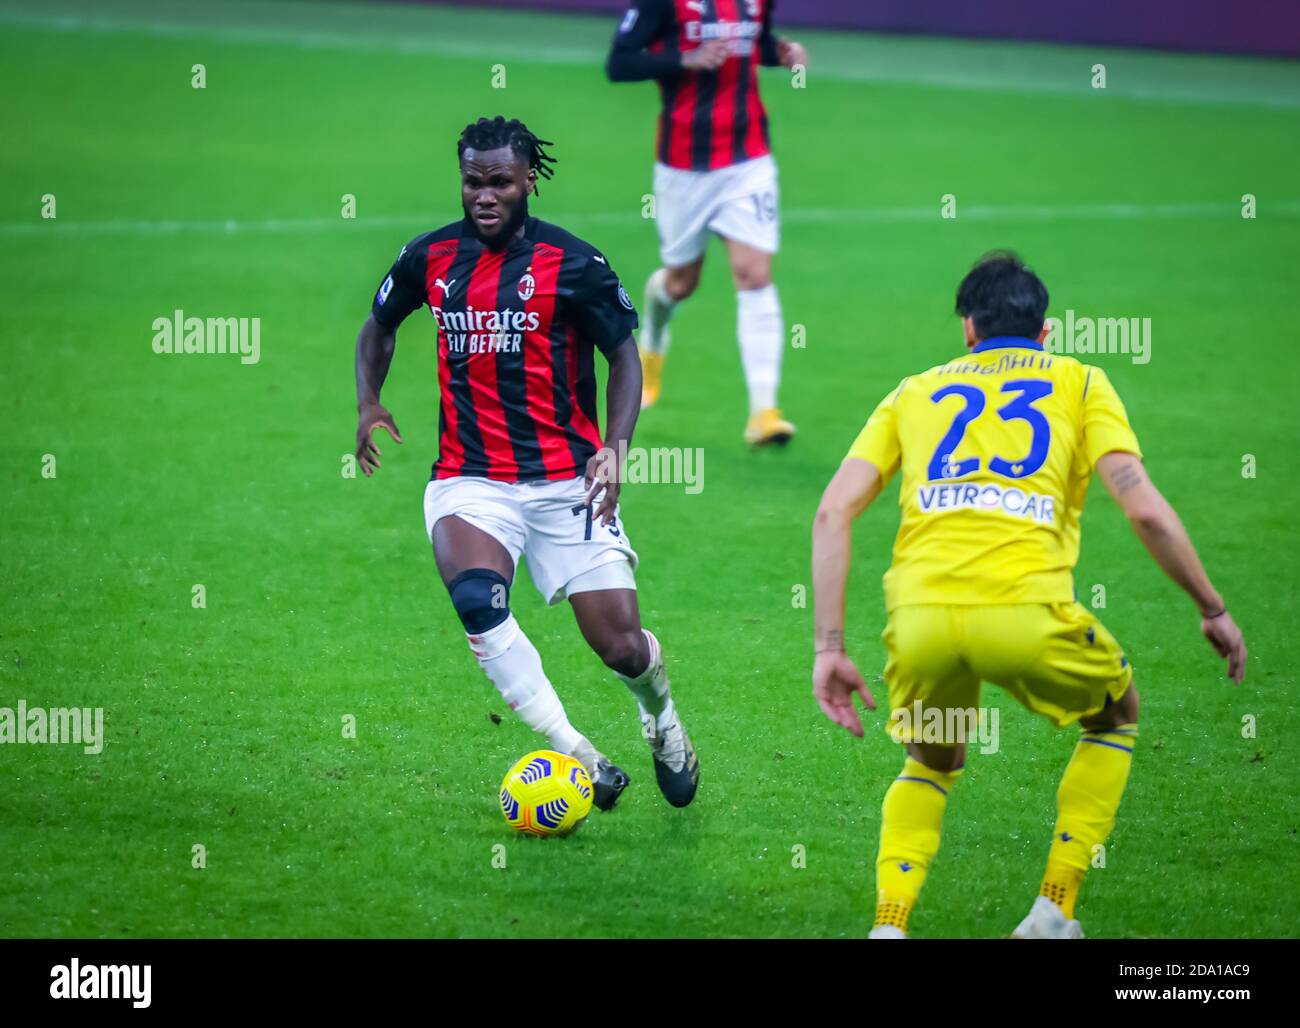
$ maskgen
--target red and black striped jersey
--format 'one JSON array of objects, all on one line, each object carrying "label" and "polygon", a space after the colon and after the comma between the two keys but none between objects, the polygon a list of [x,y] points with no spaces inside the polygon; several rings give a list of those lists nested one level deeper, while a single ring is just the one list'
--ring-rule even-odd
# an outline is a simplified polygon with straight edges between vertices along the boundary
[{"label": "red and black striped jersey", "polygon": [[638,322],[631,299],[604,257],[588,244],[556,226],[529,217],[522,234],[502,250],[485,247],[466,220],[423,235],[404,247],[375,296],[371,314],[381,326],[394,330],[418,307],[427,306],[436,324],[440,405],[438,455],[432,477],[478,476],[505,481],[572,478],[584,472],[588,460],[602,445],[596,404],[595,349],[608,355],[627,339]]},{"label": "red and black striped jersey", "polygon": [[[606,69],[611,81],[658,80],[662,101],[657,146],[657,160],[671,167],[699,171],[717,169],[770,153],[767,117],[758,92],[758,65],[779,65],[777,40],[772,31],[773,0],[634,0],[615,36]],[[680,54],[717,39],[728,46],[726,62],[716,71],[692,71],[680,67]]]}]

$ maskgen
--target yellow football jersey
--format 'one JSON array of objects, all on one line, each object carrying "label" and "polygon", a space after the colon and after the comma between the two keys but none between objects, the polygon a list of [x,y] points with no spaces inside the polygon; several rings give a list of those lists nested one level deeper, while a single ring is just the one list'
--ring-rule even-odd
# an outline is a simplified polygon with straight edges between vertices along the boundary
[{"label": "yellow football jersey", "polygon": [[847,455],[872,462],[887,482],[901,466],[900,521],[891,566],[884,577],[887,610],[906,604],[1059,603],[1074,599],[1073,568],[1079,555],[1079,519],[1092,469],[1101,455],[1118,450],[1142,456],[1123,405],[1104,372],[1068,357],[1047,353],[1036,340],[1001,336],[982,341],[966,355],[906,379],[878,405]]}]

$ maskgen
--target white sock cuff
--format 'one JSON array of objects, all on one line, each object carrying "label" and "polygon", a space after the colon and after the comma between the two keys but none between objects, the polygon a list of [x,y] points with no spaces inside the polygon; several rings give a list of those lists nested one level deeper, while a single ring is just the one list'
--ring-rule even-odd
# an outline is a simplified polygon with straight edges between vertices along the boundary
[{"label": "white sock cuff", "polygon": [[778,292],[774,283],[770,283],[766,286],[756,289],[737,291],[738,304],[741,316],[781,314],[781,309]]},{"label": "white sock cuff", "polygon": [[616,676],[631,688],[647,684],[653,681],[656,673],[662,662],[662,654],[660,645],[656,637],[648,630],[642,629],[643,634],[647,640],[650,658],[647,667],[638,675],[631,678],[615,671]]},{"label": "white sock cuff", "polygon": [[467,641],[474,656],[481,661],[493,659],[502,655],[509,649],[521,632],[519,624],[511,613],[502,623],[482,634],[467,634]]},{"label": "white sock cuff", "polygon": [[668,273],[666,268],[661,267],[651,274],[647,282],[647,291],[654,300],[663,305],[670,305],[674,302],[666,292],[666,282]]}]

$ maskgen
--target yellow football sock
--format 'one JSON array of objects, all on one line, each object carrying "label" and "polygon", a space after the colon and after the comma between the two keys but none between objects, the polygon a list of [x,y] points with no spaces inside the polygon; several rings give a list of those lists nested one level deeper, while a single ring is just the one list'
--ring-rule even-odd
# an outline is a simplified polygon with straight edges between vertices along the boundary
[{"label": "yellow football sock", "polygon": [[893,925],[906,933],[908,917],[924,882],[929,866],[939,849],[942,821],[948,795],[962,771],[945,772],[935,771],[908,756],[901,773],[887,791],[883,802],[880,844],[877,859],[877,902],[875,926]]},{"label": "yellow football sock", "polygon": [[1064,774],[1057,795],[1058,816],[1040,893],[1055,902],[1068,918],[1072,918],[1078,891],[1093,858],[1094,847],[1103,844],[1113,828],[1117,811],[1128,777],[1138,732],[1136,724],[1126,724],[1112,729],[1084,731]]}]

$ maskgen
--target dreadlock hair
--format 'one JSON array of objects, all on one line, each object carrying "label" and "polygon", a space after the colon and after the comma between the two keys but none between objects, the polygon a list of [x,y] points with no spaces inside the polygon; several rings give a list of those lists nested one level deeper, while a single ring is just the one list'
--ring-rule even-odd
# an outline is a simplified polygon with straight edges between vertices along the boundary
[{"label": "dreadlock hair", "polygon": [[550,141],[540,139],[531,132],[523,122],[515,119],[508,120],[499,115],[493,119],[482,118],[466,126],[459,137],[457,151],[458,159],[462,158],[467,149],[490,150],[507,147],[542,178],[549,179],[553,176],[556,159],[545,153],[545,148],[554,144]]}]

